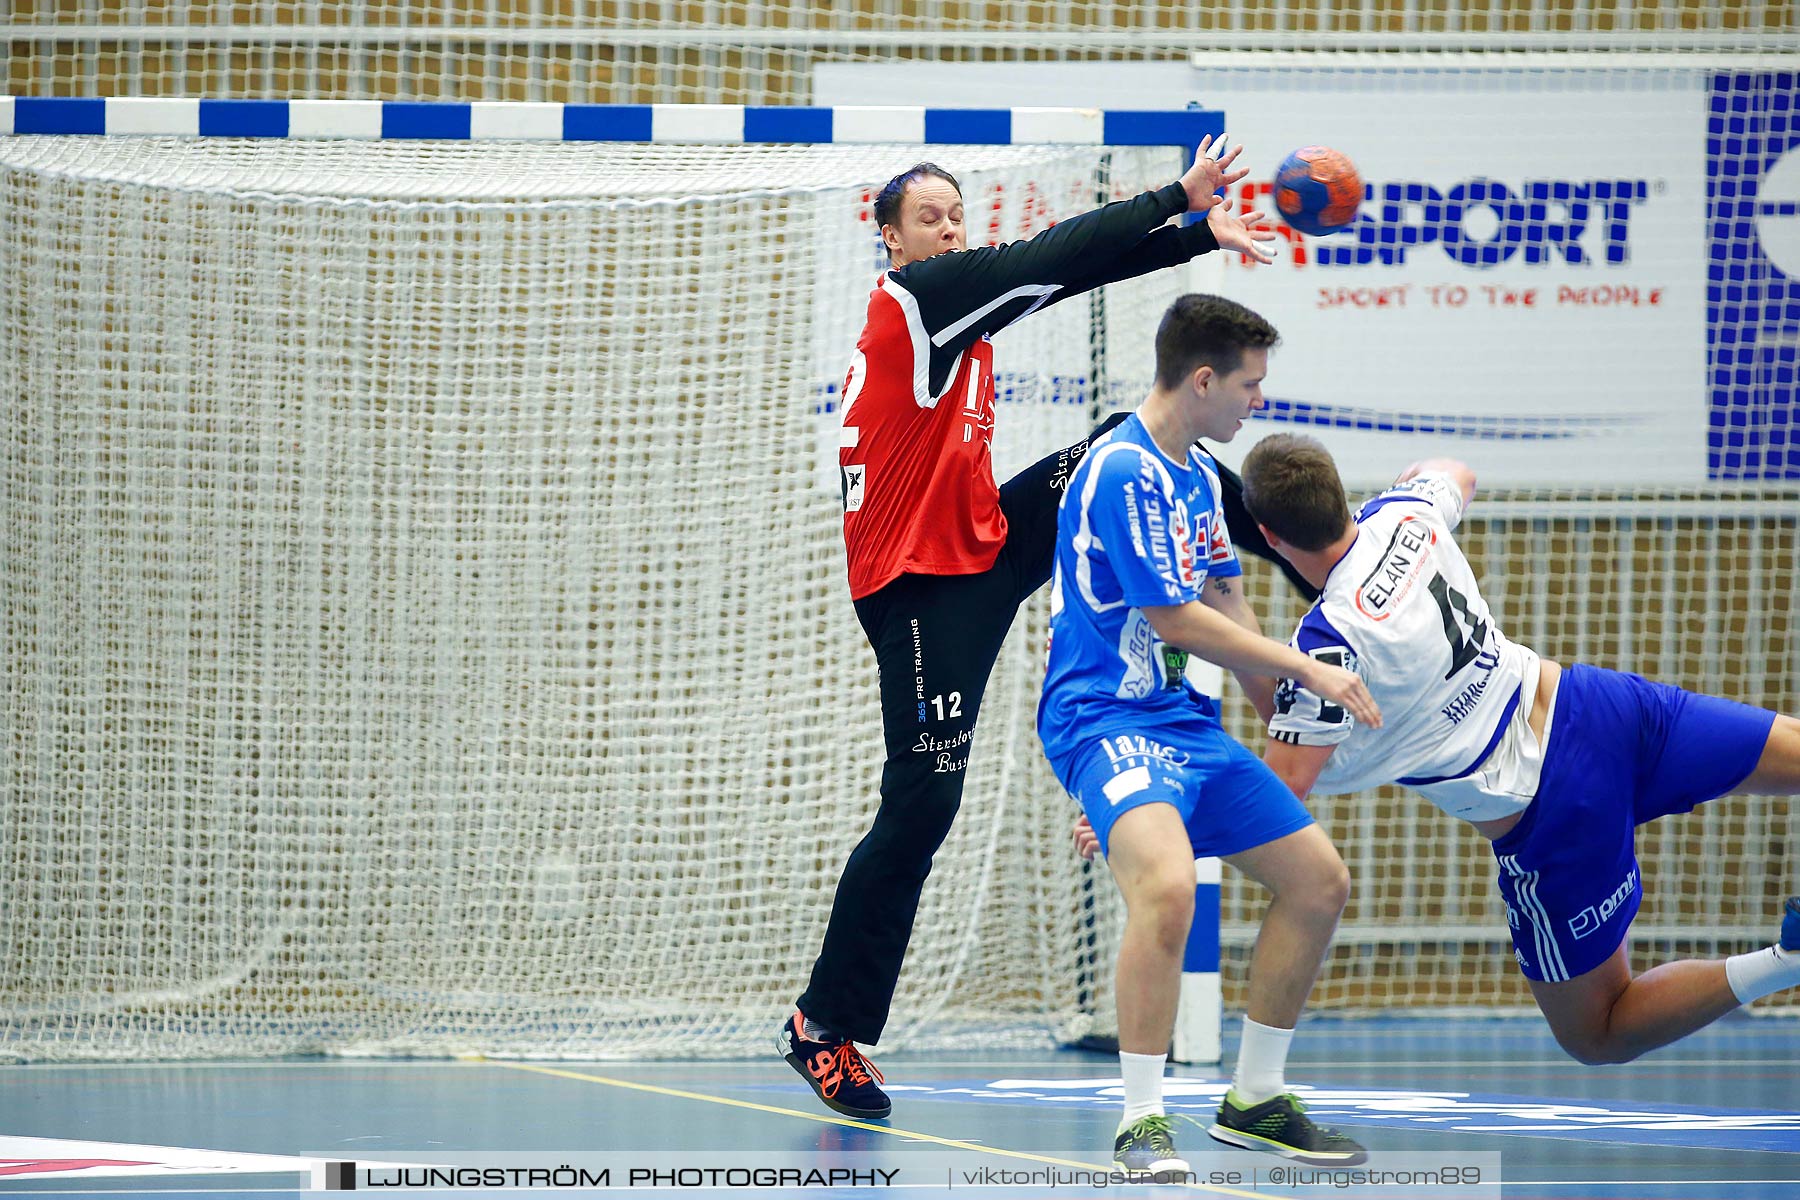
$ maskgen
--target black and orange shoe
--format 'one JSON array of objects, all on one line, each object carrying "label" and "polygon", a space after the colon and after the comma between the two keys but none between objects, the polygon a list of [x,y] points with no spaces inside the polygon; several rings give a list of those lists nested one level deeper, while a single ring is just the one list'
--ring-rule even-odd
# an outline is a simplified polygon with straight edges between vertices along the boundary
[{"label": "black and orange shoe", "polygon": [[826,1106],[844,1115],[865,1120],[885,1119],[891,1113],[891,1101],[878,1085],[884,1078],[851,1041],[815,1041],[805,1037],[803,1017],[797,1010],[783,1026],[778,1038],[778,1050],[789,1064],[805,1079]]}]

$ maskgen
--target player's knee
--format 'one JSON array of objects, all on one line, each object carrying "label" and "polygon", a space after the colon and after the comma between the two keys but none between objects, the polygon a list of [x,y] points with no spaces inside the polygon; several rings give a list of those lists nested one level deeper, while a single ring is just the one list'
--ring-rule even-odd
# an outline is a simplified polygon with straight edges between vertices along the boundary
[{"label": "player's knee", "polygon": [[1351,873],[1339,857],[1333,855],[1327,860],[1321,860],[1316,867],[1295,876],[1276,893],[1289,913],[1303,917],[1310,924],[1335,925],[1346,907],[1352,886]]},{"label": "player's knee", "polygon": [[916,789],[905,805],[901,815],[913,839],[933,851],[945,840],[959,810],[962,793],[962,776],[960,772],[952,776],[936,775],[927,778],[926,782]]},{"label": "player's knee", "polygon": [[1637,1050],[1608,1041],[1562,1043],[1565,1050],[1578,1062],[1586,1066],[1618,1065],[1630,1062],[1640,1056]]},{"label": "player's knee", "polygon": [[1617,1065],[1632,1061],[1641,1055],[1642,1049],[1603,1029],[1582,1029],[1578,1030],[1553,1030],[1560,1046],[1576,1061],[1586,1066]]},{"label": "player's knee", "polygon": [[1328,867],[1321,872],[1315,888],[1315,906],[1320,915],[1327,915],[1334,922],[1342,915],[1351,893],[1352,882],[1348,867],[1338,858]]},{"label": "player's knee", "polygon": [[882,780],[882,805],[876,822],[889,824],[915,837],[931,841],[934,848],[947,834],[959,810],[965,774],[960,770],[938,772],[912,762],[897,764],[891,760]]},{"label": "player's knee", "polygon": [[1126,894],[1129,919],[1142,925],[1161,945],[1178,949],[1185,945],[1195,909],[1195,883],[1191,869],[1185,876],[1176,869],[1156,872],[1136,882]]}]

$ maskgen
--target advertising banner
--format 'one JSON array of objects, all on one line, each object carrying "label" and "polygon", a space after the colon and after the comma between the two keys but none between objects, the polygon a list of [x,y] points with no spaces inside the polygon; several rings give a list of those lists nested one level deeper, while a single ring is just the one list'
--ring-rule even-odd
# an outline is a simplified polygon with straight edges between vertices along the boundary
[{"label": "advertising banner", "polygon": [[1260,435],[1291,428],[1323,437],[1353,484],[1380,483],[1420,456],[1449,454],[1473,463],[1486,485],[1542,488],[1675,487],[1800,477],[1800,454],[1789,448],[1796,348],[1800,346],[1800,289],[1790,295],[1780,258],[1800,259],[1800,225],[1792,201],[1800,166],[1788,166],[1794,75],[1679,69],[1457,69],[1308,65],[1268,67],[1170,64],[830,65],[819,68],[818,102],[901,103],[904,93],[962,105],[1087,104],[1115,108],[1197,105],[1221,110],[1252,174],[1233,190],[1233,202],[1274,212],[1269,181],[1284,156],[1305,144],[1334,146],[1358,164],[1366,189],[1360,213],[1347,230],[1315,239],[1282,227],[1282,258],[1269,268],[1228,263],[1223,290],[1267,315],[1283,333],[1265,388],[1270,409],[1221,454],[1235,462]]}]

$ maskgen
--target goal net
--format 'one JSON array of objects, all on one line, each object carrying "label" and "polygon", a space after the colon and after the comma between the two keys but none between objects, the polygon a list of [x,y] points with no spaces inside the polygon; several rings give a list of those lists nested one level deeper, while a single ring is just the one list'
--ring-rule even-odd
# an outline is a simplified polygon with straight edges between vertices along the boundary
[{"label": "goal net", "polygon": [[[960,173],[974,242],[1013,238],[1180,174],[1175,150],[1101,147],[632,146],[12,137],[0,141],[0,406],[9,416],[0,448],[0,722],[0,1052],[26,1058],[161,1057],[311,1052],[635,1057],[756,1053],[806,979],[842,863],[872,814],[882,755],[874,667],[844,585],[835,398],[879,264],[871,188],[923,156]],[[1082,1034],[1111,951],[1095,948],[1093,907],[1108,897],[1067,846],[1073,809],[1047,772],[1032,728],[1044,633],[1042,601],[1015,627],[987,697],[961,815],[929,882],[886,1045],[1035,1043]],[[1156,317],[1193,280],[1174,270],[1044,310],[999,338],[999,476],[1083,434],[1098,410],[1134,403],[1148,386]]]},{"label": "goal net", "polygon": [[1278,0],[1256,5],[1234,0],[1065,0],[910,0],[903,4],[838,0],[737,0],[729,4],[622,3],[600,0],[525,5],[513,0],[413,0],[404,16],[355,0],[238,0],[228,15],[200,0],[91,0],[80,4],[16,3],[0,44],[0,65],[16,95],[213,96],[642,103],[789,104],[819,102],[813,91],[820,66],[851,63],[1009,65],[1053,62],[1137,64],[1185,60],[1190,52],[1256,55],[1296,53],[1323,64],[1342,54],[1396,55],[1472,51],[1498,61],[1523,53],[1693,56],[1792,53],[1799,20],[1791,4],[1681,0],[1606,0],[1438,2],[1434,0]]}]

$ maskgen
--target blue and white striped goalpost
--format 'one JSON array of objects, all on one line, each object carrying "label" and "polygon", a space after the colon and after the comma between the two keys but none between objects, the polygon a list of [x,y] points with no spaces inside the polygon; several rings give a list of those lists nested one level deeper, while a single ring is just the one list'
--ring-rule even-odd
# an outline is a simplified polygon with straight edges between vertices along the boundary
[{"label": "blue and white striped goalpost", "polygon": [[[661,146],[842,145],[955,145],[977,147],[1037,146],[1122,147],[1171,147],[1190,157],[1202,138],[1223,133],[1223,113],[1206,110],[1138,111],[1059,108],[962,109],[921,106],[766,107],[727,105],[620,105],[492,102],[431,102],[298,99],[294,100],[159,98],[0,97],[0,135],[84,137],[153,137],[168,138],[372,140],[392,141],[423,140],[464,142],[639,143]],[[1218,1062],[1220,1055],[1219,915],[1220,911],[1219,864],[1215,858],[1197,863],[1197,898],[1195,923],[1185,957],[1180,1009],[1173,1053],[1176,1061],[1192,1063]],[[494,1026],[459,1031],[458,1048],[476,1047],[498,1052],[559,1052],[577,1055],[595,1047],[577,1046],[573,1052],[561,1042],[547,1047],[518,1041],[517,1030],[522,1025],[579,1028],[589,1009],[566,1010],[541,997],[507,994],[503,1003],[495,1002]],[[734,1030],[741,1024],[749,1030],[741,1047],[733,1040],[738,1034],[720,1035],[719,1040],[698,1043],[691,1040],[673,1044],[679,1054],[708,1050],[759,1049],[763,1033],[759,1023],[771,997],[747,996],[743,1018],[710,1010],[694,1015],[695,1026],[711,1030],[722,1027]],[[669,1020],[672,1006],[679,1009],[680,997],[656,999],[654,1013],[644,1021],[643,1037],[599,1046],[601,1053],[654,1053],[670,1049],[654,1037],[681,1035],[681,1024]],[[284,927],[274,931],[267,946],[253,952],[268,956],[255,962],[232,964],[221,977],[223,984],[196,985],[203,994],[208,986],[228,991],[258,977],[258,972],[271,973],[278,944],[304,944],[306,931]],[[539,888],[546,896],[576,887],[583,867],[579,861],[559,859],[545,868],[530,868],[542,877]],[[216,1045],[199,1048],[181,1041],[178,1030],[142,1035],[146,1053],[175,1054],[215,1051]],[[405,1051],[432,1052],[435,1043],[417,1041],[423,1034],[394,1035],[386,1039],[366,1032],[358,1038],[357,1046],[378,1051],[384,1046]],[[170,1003],[173,1023],[219,1024],[217,1009],[202,1006],[193,1013],[178,1012],[179,1002],[167,1000],[176,990],[159,985],[158,1004]],[[940,991],[952,995],[968,989],[978,971],[970,974],[966,950],[958,950]],[[467,998],[484,994],[480,989],[493,988],[498,967],[486,966],[487,974],[456,992],[458,1003],[476,1015],[468,1019],[480,1027],[480,1006]],[[558,900],[517,919],[550,921],[565,919],[580,906]],[[241,1046],[245,1053],[282,1052],[293,1047],[260,1026],[262,1040],[247,1041]],[[376,753],[360,768],[366,780],[379,779],[390,766],[405,767],[406,763],[391,763],[392,755]],[[716,932],[714,926],[702,923],[683,934],[692,943],[687,950],[704,958],[705,940]],[[497,770],[494,764],[476,756],[461,765],[462,777],[481,778]],[[250,512],[264,493],[208,490],[206,496],[243,496],[248,517],[263,521],[267,515]],[[96,978],[87,990],[130,997],[131,987],[116,980]],[[165,368],[152,366],[143,377],[165,391],[181,382]],[[701,973],[711,977],[735,977],[738,968],[731,963],[702,961]],[[600,996],[581,999],[613,1014],[633,998]],[[296,1044],[319,1046],[319,1033],[305,1029],[301,1017],[294,1018]],[[142,804],[160,804],[159,780],[140,786]],[[697,735],[683,728],[658,728],[656,736],[690,740],[711,735]],[[1104,375],[1097,363],[1093,370],[1078,369],[1072,373],[1097,389]],[[383,401],[393,412],[403,412],[400,384],[383,383],[393,393]],[[305,386],[309,370],[280,376],[281,385]],[[434,914],[423,906],[408,918],[423,930]],[[82,370],[57,369],[53,376],[59,386],[83,374]],[[305,1002],[279,993],[275,999],[289,1011],[300,1011]],[[1217,671],[1195,678],[1201,686],[1217,689],[1221,681]],[[422,715],[422,738],[433,729],[448,728],[440,711],[440,726],[430,726],[431,714]],[[308,550],[313,557],[335,553],[335,543],[323,543]],[[177,771],[170,791],[191,786],[191,776]],[[47,1047],[66,1037],[67,1032],[51,1028],[44,1034]],[[141,155],[133,161],[131,180],[141,182],[144,168]],[[1127,319],[1117,314],[1140,312],[1120,301],[1112,319],[1117,322]],[[409,985],[389,985],[388,996],[412,995]],[[196,405],[183,400],[182,412],[202,412],[212,400]],[[278,344],[265,352],[271,361],[279,363],[285,350]],[[783,959],[801,960],[794,947],[776,948]],[[755,979],[771,978],[777,987],[783,986],[778,972],[756,972]],[[100,315],[92,318],[108,325],[129,319],[115,315]],[[1114,407],[1136,402],[1137,397],[1108,396]],[[306,320],[323,321],[333,316],[328,306],[326,312],[307,314]],[[111,402],[106,396],[119,394],[117,384],[110,384],[114,391],[100,394],[99,408]],[[652,564],[638,574],[652,576],[669,568]],[[999,796],[1019,782],[1003,776]],[[358,868],[366,872],[382,870],[384,863],[372,862]],[[264,597],[264,606],[280,606],[283,596]],[[455,858],[458,870],[464,863],[480,860],[480,855]],[[1112,962],[1110,956],[1098,965],[1101,972],[1111,974]],[[1039,368],[1040,372],[1060,378],[1059,368]],[[250,663],[243,678],[253,678],[258,667]],[[157,337],[187,332],[172,326]],[[322,859],[319,870],[335,869],[334,862]],[[415,628],[429,631],[430,620],[420,620]],[[1078,412],[1075,416],[1084,429],[1088,414]],[[1207,665],[1195,662],[1191,669],[1205,673]],[[1113,1013],[1097,1014],[1100,1021],[1111,1022]],[[996,952],[1018,957],[1010,946]],[[813,723],[829,727],[833,722],[828,717]],[[55,687],[44,687],[40,694],[54,695]],[[1115,351],[1121,364],[1127,359],[1123,350]],[[410,625],[395,635],[411,634],[414,626]],[[829,881],[812,881],[809,886],[828,886]],[[834,346],[842,331],[831,330]],[[217,343],[195,342],[195,346],[216,347]],[[121,310],[111,305],[103,313],[114,314]],[[447,321],[456,318],[456,312],[447,308]],[[1142,315],[1129,317],[1133,323],[1143,323]],[[158,340],[139,338],[137,342],[148,345]],[[65,301],[64,307],[73,312],[77,305]],[[979,918],[981,900],[971,911]],[[504,287],[512,282],[504,276],[498,277]],[[153,550],[167,557],[167,546]],[[1089,396],[1091,404],[1099,405],[1099,396]],[[321,970],[336,970],[335,960]],[[381,698],[377,691],[369,693],[377,703]],[[416,660],[429,665],[429,654]],[[181,713],[167,719],[179,724]],[[641,835],[648,840],[656,836],[654,831]],[[46,361],[41,347],[36,361]],[[915,963],[909,959],[908,972],[915,971]],[[1111,288],[1104,303],[1113,303]],[[276,225],[278,232],[290,228],[286,225]],[[604,362],[594,367],[594,371],[604,370]],[[8,395],[4,385],[0,385],[0,395]],[[303,844],[300,850],[309,852],[312,846]],[[229,746],[219,753],[236,753]],[[91,408],[95,406],[90,396],[85,402]],[[144,225],[146,232],[153,232],[154,226]],[[283,276],[272,276],[280,286]],[[283,303],[294,302],[283,293]],[[971,808],[965,805],[965,823]],[[483,294],[478,286],[470,294]],[[1071,818],[1074,809],[1063,809]],[[69,973],[66,963],[58,969]],[[303,919],[290,913],[289,920]],[[54,789],[46,785],[46,797]],[[1110,996],[1110,984],[1102,990]],[[418,191],[407,193],[416,200]],[[1041,663],[1036,678],[1041,682]],[[385,737],[401,736],[390,731]],[[1132,363],[1138,369],[1148,364]],[[430,380],[422,387],[436,386]],[[523,552],[514,557],[523,562]],[[28,1045],[22,1052],[34,1053]],[[25,392],[14,398],[25,400]],[[496,773],[504,774],[504,763]],[[339,950],[338,959],[348,957]],[[609,1017],[614,1026],[622,1023]],[[756,630],[743,636],[757,636]]]},{"label": "blue and white striped goalpost", "polygon": [[667,144],[908,144],[1174,146],[1192,152],[1202,138],[1223,132],[1223,114],[1210,110],[1112,110],[1030,107],[1003,109],[938,108],[923,106],[780,106],[259,99],[0,97],[0,135],[125,135],[262,138],[609,141]]}]

